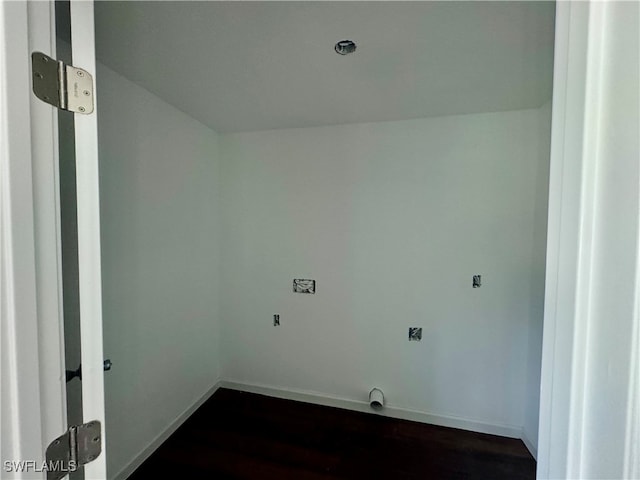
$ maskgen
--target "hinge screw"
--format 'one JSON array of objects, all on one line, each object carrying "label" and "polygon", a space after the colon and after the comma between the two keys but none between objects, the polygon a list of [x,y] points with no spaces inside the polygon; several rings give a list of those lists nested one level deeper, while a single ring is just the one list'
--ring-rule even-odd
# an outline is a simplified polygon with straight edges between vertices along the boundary
[{"label": "hinge screw", "polygon": [[84,90],[83,93],[85,96],[89,96],[90,94],[91,93],[87,90]]},{"label": "hinge screw", "polygon": [[85,112],[85,108],[81,106],[79,108],[78,106],[78,111],[81,112]]},{"label": "hinge screw", "polygon": [[84,76],[84,72],[83,72],[79,70],[78,69],[77,74],[78,76],[82,77]]}]

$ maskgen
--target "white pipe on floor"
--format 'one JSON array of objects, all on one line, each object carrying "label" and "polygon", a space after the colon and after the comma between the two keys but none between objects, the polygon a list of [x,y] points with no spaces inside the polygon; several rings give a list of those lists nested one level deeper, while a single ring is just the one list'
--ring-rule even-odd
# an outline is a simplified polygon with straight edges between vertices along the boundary
[{"label": "white pipe on floor", "polygon": [[383,408],[384,404],[384,395],[381,390],[377,388],[373,388],[369,394],[369,403],[372,409],[377,410]]}]

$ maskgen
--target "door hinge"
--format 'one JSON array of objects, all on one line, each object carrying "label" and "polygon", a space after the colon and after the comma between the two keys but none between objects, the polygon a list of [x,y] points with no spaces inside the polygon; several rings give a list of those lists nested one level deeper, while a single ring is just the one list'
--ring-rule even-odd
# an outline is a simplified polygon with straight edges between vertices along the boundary
[{"label": "door hinge", "polygon": [[66,475],[77,470],[81,466],[86,464],[96,459],[101,454],[101,425],[99,421],[92,421],[85,424],[70,427],[67,432],[50,443],[46,450],[47,480],[57,480],[61,479]]},{"label": "door hinge", "polygon": [[68,65],[54,59],[41,52],[33,52],[32,57],[32,71],[33,91],[38,98],[60,109],[82,114],[91,114],[94,109],[93,76],[85,70]]}]

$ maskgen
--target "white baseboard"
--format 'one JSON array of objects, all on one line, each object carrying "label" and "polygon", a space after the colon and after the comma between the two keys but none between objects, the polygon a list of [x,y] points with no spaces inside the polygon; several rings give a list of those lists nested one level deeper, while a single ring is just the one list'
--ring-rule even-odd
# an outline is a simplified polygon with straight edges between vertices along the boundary
[{"label": "white baseboard", "polygon": [[140,452],[117,474],[112,478],[115,480],[125,480],[166,440],[203,404],[220,388],[222,382],[218,382],[199,399],[180,414],[168,425],[166,429],[157,436]]},{"label": "white baseboard", "polygon": [[284,388],[275,388],[270,386],[222,380],[219,387],[241,391],[266,395],[273,397],[299,401],[340,408],[356,411],[431,424],[441,426],[520,439],[523,435],[521,426],[488,423],[470,419],[433,414],[425,412],[405,409],[391,406],[386,406],[383,410],[375,411],[370,408],[367,402],[325,395],[321,393]]},{"label": "white baseboard", "polygon": [[533,458],[537,460],[537,449],[535,445],[528,437],[523,429],[520,437],[526,447],[529,451],[533,457]]}]

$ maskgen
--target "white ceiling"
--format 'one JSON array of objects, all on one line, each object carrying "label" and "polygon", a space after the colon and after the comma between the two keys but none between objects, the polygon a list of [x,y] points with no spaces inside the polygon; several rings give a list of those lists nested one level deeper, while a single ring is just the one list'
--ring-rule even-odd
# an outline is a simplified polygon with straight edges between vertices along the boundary
[{"label": "white ceiling", "polygon": [[[550,99],[553,61],[554,3],[544,2],[229,2],[108,2],[95,4],[98,60],[219,132],[228,132],[405,119],[452,114],[497,111],[536,107]],[[358,45],[356,53],[344,57],[334,53],[334,44],[341,39],[353,39]]]}]

